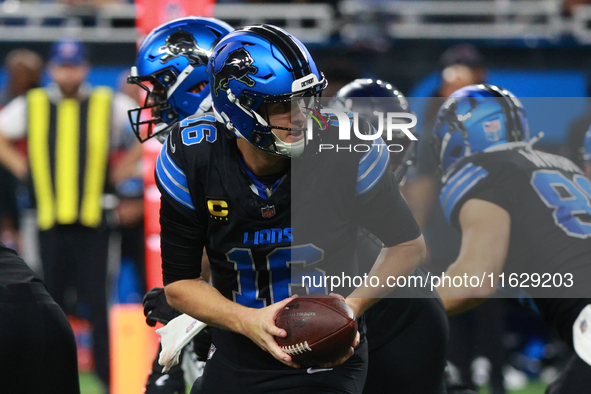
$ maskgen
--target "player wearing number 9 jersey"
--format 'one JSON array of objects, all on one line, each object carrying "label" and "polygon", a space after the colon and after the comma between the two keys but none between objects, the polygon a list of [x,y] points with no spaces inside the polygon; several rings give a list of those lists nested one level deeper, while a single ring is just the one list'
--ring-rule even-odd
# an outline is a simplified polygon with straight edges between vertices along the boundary
[{"label": "player wearing number 9 jersey", "polygon": [[[385,283],[388,276],[406,275],[417,265],[424,253],[424,244],[417,225],[399,191],[394,176],[388,170],[388,154],[378,140],[365,152],[331,150],[318,153],[318,142],[338,145],[339,123],[326,115],[328,122],[317,122],[312,140],[304,131],[306,119],[302,111],[309,109],[319,110],[316,99],[327,84],[305,47],[294,37],[274,26],[264,25],[238,29],[221,40],[214,49],[208,68],[215,114],[186,118],[174,127],[163,147],[156,165],[156,178],[161,193],[161,239],[164,283],[168,302],[174,307],[215,327],[212,346],[203,376],[193,387],[193,393],[361,393],[367,369],[367,345],[362,337],[354,353],[320,369],[294,369],[290,357],[278,347],[273,337],[286,335],[274,325],[274,316],[288,302],[291,295],[312,292],[328,293],[327,287],[318,281],[322,275],[356,275],[355,241],[359,224],[369,229],[387,245],[380,257],[382,263],[375,273]],[[390,289],[357,289],[345,300],[360,317],[369,306]],[[209,257],[213,287],[200,278],[200,258],[204,245]],[[305,285],[295,272],[316,278],[315,285]],[[371,125],[362,121],[360,126],[369,132]],[[354,137],[350,144],[362,142]]]},{"label": "player wearing number 9 jersey", "polygon": [[[443,172],[440,202],[447,219],[462,230],[462,245],[459,257],[446,273],[451,276],[469,275],[487,278],[480,288],[455,288],[444,285],[438,289],[449,314],[462,312],[481,302],[484,297],[494,295],[496,283],[524,298],[528,293],[530,303],[576,352],[567,368],[547,392],[556,393],[586,393],[591,384],[591,330],[586,329],[591,320],[591,183],[579,168],[568,159],[532,149],[524,107],[510,92],[496,86],[483,84],[465,87],[453,93],[440,108],[434,129],[434,144]],[[505,280],[498,282],[503,271]],[[512,273],[514,280],[507,281]]]}]

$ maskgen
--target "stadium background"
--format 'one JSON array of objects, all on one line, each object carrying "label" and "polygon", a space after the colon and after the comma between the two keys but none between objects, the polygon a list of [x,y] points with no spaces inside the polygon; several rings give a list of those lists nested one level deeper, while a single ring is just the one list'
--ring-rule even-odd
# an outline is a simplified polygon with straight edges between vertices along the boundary
[{"label": "stadium background", "polygon": [[[25,47],[38,52],[47,60],[51,42],[65,36],[82,39],[88,46],[92,68],[89,79],[91,85],[107,85],[117,89],[135,59],[135,49],[140,36],[136,30],[136,11],[141,10],[138,22],[149,26],[186,14],[208,14],[213,6],[213,15],[235,26],[263,22],[279,25],[303,40],[333,87],[358,77],[380,78],[392,82],[409,97],[429,97],[436,91],[441,79],[441,54],[454,45],[469,43],[481,53],[484,65],[488,70],[487,81],[508,88],[519,97],[575,97],[577,100],[555,100],[561,119],[553,123],[534,111],[528,111],[533,130],[543,129],[547,136],[540,143],[546,150],[566,153],[570,121],[586,115],[591,73],[591,1],[532,0],[432,1],[345,0],[328,2],[304,1],[275,3],[263,1],[220,1],[214,6],[208,2],[173,0],[138,0],[138,5],[124,1],[28,1],[6,0],[0,3],[0,60],[12,49]],[[131,393],[143,381],[155,344],[153,330],[145,326],[139,305],[143,291],[133,264],[123,260],[112,269],[114,284],[111,298],[112,366],[112,393]],[[560,346],[546,330],[530,327],[536,324],[535,316],[520,317],[510,308],[506,315],[504,344],[507,348],[506,376],[516,393],[542,393],[549,366],[560,363]],[[87,394],[102,392],[87,356],[88,327],[81,321],[75,328],[83,357],[82,392]],[[157,251],[148,240],[148,287],[158,284]],[[487,362],[480,357],[473,365],[475,378],[485,385],[487,377]],[[34,220],[25,213],[24,236],[34,246]],[[28,247],[23,252],[27,261],[38,267],[38,258]],[[0,90],[6,86],[6,69],[0,71]],[[157,232],[157,226],[147,218],[147,231]],[[424,103],[419,100],[414,108],[420,118]],[[153,214],[149,195],[145,209]],[[150,179],[151,169],[147,165],[145,179]],[[545,119],[543,126],[535,123],[540,117]]]}]

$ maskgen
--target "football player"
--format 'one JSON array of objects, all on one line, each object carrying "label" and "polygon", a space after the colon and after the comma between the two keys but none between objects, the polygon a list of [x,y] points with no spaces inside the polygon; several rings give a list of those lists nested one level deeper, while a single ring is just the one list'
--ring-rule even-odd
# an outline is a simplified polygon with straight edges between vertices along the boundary
[{"label": "football player", "polygon": [[[184,17],[166,23],[154,29],[143,41],[138,51],[136,66],[132,68],[132,74],[128,79],[128,83],[140,86],[146,94],[143,106],[129,110],[129,117],[133,131],[141,142],[153,137],[163,142],[174,123],[191,115],[199,115],[211,110],[211,97],[207,69],[207,63],[212,50],[219,40],[234,29],[224,22],[214,18],[196,17]],[[162,368],[158,364],[158,355],[153,363],[153,368],[147,381],[146,394],[172,394],[185,392],[185,383],[180,365],[165,373],[160,372]],[[148,324],[154,326],[157,321],[165,324],[174,317],[171,309],[166,303],[161,290],[154,289],[147,293],[144,300]],[[209,349],[209,341],[205,331],[195,339],[194,348],[201,349],[204,342]],[[204,361],[203,352],[199,352],[199,358]],[[184,352],[182,357],[186,357],[188,353]],[[185,371],[190,376],[195,375]]]},{"label": "football player", "polygon": [[[440,201],[447,219],[463,232],[460,255],[445,273],[449,278],[470,277],[470,285],[454,287],[448,278],[438,289],[448,314],[460,313],[476,305],[495,293],[497,285],[529,302],[575,352],[566,369],[548,389],[548,393],[587,393],[591,384],[591,351],[588,324],[591,319],[589,282],[591,274],[591,183],[579,168],[568,159],[533,149],[532,145],[537,138],[530,140],[525,111],[519,100],[506,90],[494,85],[478,84],[463,88],[453,93],[440,108],[434,128],[434,144],[443,171]],[[471,279],[484,277],[478,285]]]},{"label": "football player", "polygon": [[[346,356],[319,369],[301,369],[275,342],[274,336],[284,337],[287,333],[274,325],[274,317],[290,300],[291,295],[299,291],[328,292],[326,286],[306,287],[292,280],[292,261],[310,274],[356,272],[355,243],[359,224],[374,233],[385,244],[371,273],[385,283],[388,276],[408,275],[424,256],[424,243],[418,227],[398,189],[394,175],[388,171],[389,155],[380,149],[381,138],[366,152],[319,151],[319,143],[338,144],[338,123],[336,118],[314,128],[313,139],[306,131],[305,109],[319,110],[316,99],[327,84],[305,46],[294,37],[274,26],[262,25],[238,29],[222,39],[214,49],[208,67],[214,113],[185,119],[173,127],[157,161],[156,176],[161,193],[161,249],[166,297],[171,306],[214,327],[213,342],[203,376],[197,382],[191,392],[206,393],[302,393],[361,393],[366,375],[367,344],[364,338],[358,338]],[[390,288],[359,286],[345,300],[359,318],[373,302],[387,294]],[[205,245],[210,262],[213,286],[201,278],[200,256]]]},{"label": "football player", "polygon": [[[394,290],[396,298],[383,298],[365,312],[369,355],[369,363],[368,374],[364,390],[365,394],[393,392],[406,393],[438,394],[445,393],[444,373],[448,330],[448,322],[443,305],[436,291],[432,291],[428,288],[405,287]],[[375,128],[380,128],[376,113],[412,113],[407,100],[403,94],[391,84],[380,80],[366,79],[357,79],[342,87],[329,102],[328,107],[357,112],[371,122]],[[415,157],[415,142],[406,137],[402,131],[394,130],[395,134],[390,142],[399,144],[405,148],[399,153],[390,153],[390,170],[394,172],[398,183],[403,182],[407,168],[412,164]],[[360,228],[356,253],[362,272],[368,272],[380,251],[382,244],[376,237],[365,229]],[[423,267],[419,267],[411,274],[426,277],[427,273]],[[386,134],[384,127],[383,138]]]},{"label": "football player", "polygon": [[46,393],[80,394],[75,337],[66,315],[49,294],[44,284],[19,256],[0,242],[0,313],[4,316],[0,320],[0,376],[3,392],[29,394]]}]

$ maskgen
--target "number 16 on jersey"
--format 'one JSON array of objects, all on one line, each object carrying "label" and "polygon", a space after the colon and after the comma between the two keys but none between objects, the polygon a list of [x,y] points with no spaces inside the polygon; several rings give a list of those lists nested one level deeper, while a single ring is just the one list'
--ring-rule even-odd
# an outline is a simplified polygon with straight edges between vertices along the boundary
[{"label": "number 16 on jersey", "polygon": [[323,250],[311,244],[292,246],[293,247],[276,248],[265,257],[265,261],[256,262],[249,248],[234,248],[226,254],[229,261],[233,263],[237,272],[237,279],[238,289],[234,291],[234,301],[242,305],[255,308],[261,308],[287,298],[296,293],[301,294],[319,293],[326,294],[326,287],[304,287],[302,283],[302,276],[317,278],[313,283],[325,284],[322,278],[325,274],[321,269],[309,267],[323,260],[324,256]]}]

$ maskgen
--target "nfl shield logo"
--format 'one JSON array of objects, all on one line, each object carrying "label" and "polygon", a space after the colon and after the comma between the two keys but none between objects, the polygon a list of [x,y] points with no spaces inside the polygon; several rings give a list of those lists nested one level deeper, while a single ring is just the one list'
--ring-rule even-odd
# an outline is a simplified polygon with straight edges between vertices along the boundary
[{"label": "nfl shield logo", "polygon": [[270,218],[274,216],[276,212],[275,209],[274,205],[266,206],[261,208],[262,217],[265,218]]},{"label": "nfl shield logo", "polygon": [[581,333],[585,333],[587,329],[587,322],[588,321],[584,320],[580,323],[580,327]]},{"label": "nfl shield logo", "polygon": [[208,352],[207,359],[208,360],[210,360],[213,356],[217,349],[215,345],[212,343]]}]

